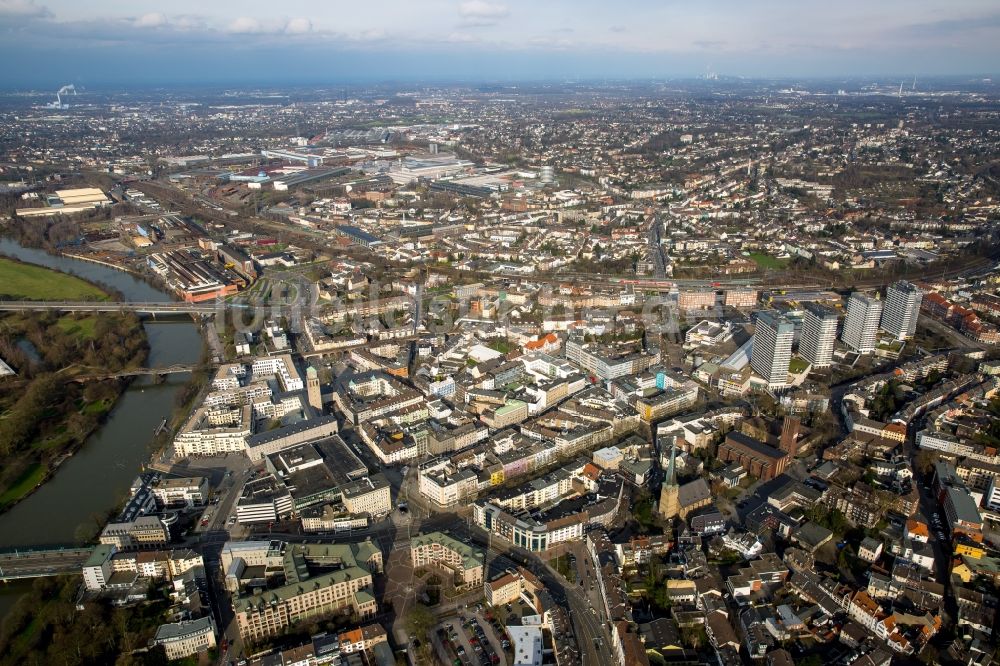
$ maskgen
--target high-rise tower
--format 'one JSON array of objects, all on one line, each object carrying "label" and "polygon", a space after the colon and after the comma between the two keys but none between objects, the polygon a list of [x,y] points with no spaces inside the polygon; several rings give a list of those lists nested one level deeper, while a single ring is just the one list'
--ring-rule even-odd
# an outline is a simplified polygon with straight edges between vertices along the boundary
[{"label": "high-rise tower", "polygon": [[799,354],[815,368],[825,368],[831,365],[835,339],[837,334],[838,314],[834,309],[815,303],[809,303],[804,306],[805,313],[799,347]]},{"label": "high-rise tower", "polygon": [[881,320],[881,328],[899,340],[905,340],[911,338],[915,332],[923,293],[914,284],[904,281],[900,281],[888,286],[885,303]]},{"label": "high-rise tower", "polygon": [[848,302],[847,314],[841,338],[844,343],[860,353],[870,353],[874,349],[880,318],[882,313],[883,303],[879,299],[867,296],[858,292],[854,292]]},{"label": "high-rise tower", "polygon": [[751,349],[751,367],[753,371],[766,380],[770,388],[781,388],[787,386],[789,366],[791,359],[794,334],[794,323],[786,317],[773,310],[766,310],[758,313]]}]

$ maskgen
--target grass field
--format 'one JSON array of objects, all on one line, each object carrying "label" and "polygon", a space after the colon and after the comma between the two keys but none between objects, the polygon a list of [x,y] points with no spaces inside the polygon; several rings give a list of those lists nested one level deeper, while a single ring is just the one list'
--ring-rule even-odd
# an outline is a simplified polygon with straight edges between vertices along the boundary
[{"label": "grass field", "polygon": [[0,497],[0,508],[18,500],[32,490],[37,484],[41,482],[46,472],[46,468],[37,462],[28,467],[25,471]]},{"label": "grass field", "polygon": [[789,367],[789,372],[792,374],[797,375],[803,372],[808,366],[808,362],[801,358],[793,357],[790,362]]},{"label": "grass field", "polygon": [[79,278],[42,267],[18,262],[0,256],[0,298],[36,300],[102,300],[107,298],[106,294],[97,287]]},{"label": "grass field", "polygon": [[113,401],[109,400],[97,400],[83,406],[80,411],[86,414],[100,414],[109,410],[113,404]]},{"label": "grass field", "polygon": [[95,335],[95,330],[97,319],[95,316],[91,316],[83,317],[78,319],[71,316],[64,316],[58,320],[57,324],[60,329],[67,334],[87,339],[93,339]]},{"label": "grass field", "polygon": [[757,263],[758,267],[762,269],[782,269],[786,267],[788,261],[784,259],[780,259],[763,253],[750,253],[750,259]]}]

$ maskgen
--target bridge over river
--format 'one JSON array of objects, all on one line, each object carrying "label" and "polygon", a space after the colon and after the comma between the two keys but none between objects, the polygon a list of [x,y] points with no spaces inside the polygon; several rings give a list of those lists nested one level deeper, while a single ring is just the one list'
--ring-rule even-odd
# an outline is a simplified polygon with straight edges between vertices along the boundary
[{"label": "bridge over river", "polygon": [[249,306],[238,303],[198,303],[176,302],[90,301],[40,301],[0,300],[0,311],[51,311],[74,312],[117,312],[130,311],[142,314],[200,314],[209,315],[217,313],[220,307],[245,309]]},{"label": "bridge over river", "polygon": [[68,574],[79,574],[83,565],[94,551],[94,547],[55,546],[12,550],[0,553],[0,578],[2,582]]}]

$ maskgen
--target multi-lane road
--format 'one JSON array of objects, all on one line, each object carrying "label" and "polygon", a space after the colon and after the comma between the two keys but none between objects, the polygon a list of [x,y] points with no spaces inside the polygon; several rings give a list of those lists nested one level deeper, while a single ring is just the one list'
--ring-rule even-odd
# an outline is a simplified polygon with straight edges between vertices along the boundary
[{"label": "multi-lane road", "polygon": [[0,304],[0,311],[49,311],[53,310],[65,312],[113,312],[130,311],[142,314],[201,314],[212,315],[219,311],[220,304],[224,307],[247,308],[245,304],[224,302],[194,303],[169,301],[163,302],[107,301],[48,301],[2,300]]}]

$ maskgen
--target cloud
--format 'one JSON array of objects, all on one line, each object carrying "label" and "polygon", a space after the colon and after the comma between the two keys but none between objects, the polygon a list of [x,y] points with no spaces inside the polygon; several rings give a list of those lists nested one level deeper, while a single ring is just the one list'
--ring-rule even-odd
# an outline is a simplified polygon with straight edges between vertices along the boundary
[{"label": "cloud", "polygon": [[241,16],[234,20],[226,27],[225,32],[237,35],[305,35],[314,33],[314,27],[310,19],[298,17],[285,20],[276,19],[272,20],[263,20],[251,17]]},{"label": "cloud", "polygon": [[966,38],[974,31],[986,29],[990,30],[1000,28],[1000,13],[992,13],[975,17],[947,19],[924,23],[911,24],[899,27],[896,32],[906,37],[919,38],[948,38],[955,37]]},{"label": "cloud", "polygon": [[573,47],[575,43],[571,40],[566,38],[560,38],[549,36],[536,36],[529,39],[527,44],[532,47],[556,50],[565,50]]},{"label": "cloud", "polygon": [[0,0],[0,18],[4,17],[27,18],[48,18],[53,16],[52,12],[45,6],[37,4],[34,0]]},{"label": "cloud", "polygon": [[241,16],[236,19],[228,26],[227,31],[234,34],[261,34],[269,32],[259,20],[251,17]]},{"label": "cloud", "polygon": [[288,21],[285,26],[284,31],[287,34],[306,34],[312,32],[313,28],[311,21],[305,18],[293,18]]},{"label": "cloud", "polygon": [[338,37],[348,39],[349,41],[360,42],[369,42],[382,41],[388,38],[388,33],[382,29],[369,29],[357,33]]},{"label": "cloud", "polygon": [[476,37],[468,33],[460,32],[453,32],[446,37],[445,37],[443,41],[454,44],[466,44],[475,43],[480,40]]},{"label": "cloud", "polygon": [[204,17],[193,15],[181,15],[172,17],[169,21],[169,25],[176,30],[185,31],[205,30],[207,25]]},{"label": "cloud", "polygon": [[483,27],[495,25],[499,20],[509,16],[509,10],[506,5],[487,2],[483,0],[468,0],[459,4],[459,14],[462,20],[461,25],[468,27]]},{"label": "cloud", "polygon": [[168,19],[164,14],[157,12],[144,14],[133,21],[133,26],[141,28],[153,28],[166,26],[168,23]]},{"label": "cloud", "polygon": [[467,18],[473,18],[496,19],[505,17],[509,14],[509,10],[505,5],[494,3],[485,2],[484,0],[469,0],[460,4],[459,11],[460,15]]}]

